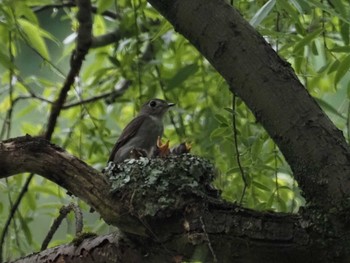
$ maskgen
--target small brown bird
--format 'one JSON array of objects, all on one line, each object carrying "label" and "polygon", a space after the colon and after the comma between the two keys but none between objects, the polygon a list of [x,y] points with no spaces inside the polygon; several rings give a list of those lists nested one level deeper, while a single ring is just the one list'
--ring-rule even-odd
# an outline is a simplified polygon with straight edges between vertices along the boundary
[{"label": "small brown bird", "polygon": [[115,145],[109,158],[108,162],[112,161],[116,163],[120,163],[126,159],[134,157],[131,153],[136,150],[139,154],[147,157],[151,157],[157,144],[157,138],[162,136],[164,127],[163,126],[163,117],[170,107],[176,105],[160,99],[152,99],[143,105],[139,114],[125,127]]},{"label": "small brown bird", "polygon": [[190,143],[186,143],[184,142],[175,147],[171,149],[171,153],[175,155],[179,155],[183,154],[188,153],[191,151],[192,145]]}]

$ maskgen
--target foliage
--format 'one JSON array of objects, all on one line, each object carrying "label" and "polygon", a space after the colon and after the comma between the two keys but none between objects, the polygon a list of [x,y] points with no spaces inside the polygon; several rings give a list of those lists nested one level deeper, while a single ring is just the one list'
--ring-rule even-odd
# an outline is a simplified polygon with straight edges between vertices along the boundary
[{"label": "foliage", "polygon": [[[182,141],[189,141],[193,144],[192,153],[212,160],[220,173],[215,185],[222,190],[224,198],[254,209],[296,212],[303,201],[291,171],[276,146],[240,99],[234,100],[224,81],[201,55],[181,36],[175,33],[169,24],[145,1],[113,1],[97,0],[92,3],[98,8],[94,15],[93,32],[95,37],[117,29],[121,37],[115,43],[90,50],[79,77],[66,102],[67,105],[112,91],[121,79],[131,80],[132,84],[122,96],[66,108],[61,112],[52,141],[98,169],[102,169],[108,158],[109,152],[125,124],[137,113],[141,102],[153,97],[163,97],[177,104],[177,108],[169,114],[165,135],[174,145]],[[69,57],[75,45],[75,37],[78,24],[75,18],[76,8],[60,4],[54,8],[46,6],[57,2],[51,0],[21,1],[3,0],[0,4],[0,36],[0,72],[1,76],[0,103],[1,139],[25,134],[38,135],[45,130],[52,102],[56,99],[69,69]],[[349,2],[345,0],[281,0],[257,1],[241,0],[234,3],[242,14],[267,40],[278,53],[292,65],[304,85],[349,139],[349,114],[348,107],[350,92],[349,70],[350,64]],[[38,176],[31,183],[6,239],[5,248],[7,258],[14,258],[39,248],[45,233],[62,204],[77,200],[66,195],[64,190]],[[18,194],[27,176],[18,175],[0,183],[1,190],[0,199],[1,227],[5,223],[10,207]],[[85,211],[86,231],[102,233],[109,230],[98,216],[87,212],[89,208],[81,203]],[[67,227],[60,232],[51,246],[71,241],[73,218],[69,218]]]}]

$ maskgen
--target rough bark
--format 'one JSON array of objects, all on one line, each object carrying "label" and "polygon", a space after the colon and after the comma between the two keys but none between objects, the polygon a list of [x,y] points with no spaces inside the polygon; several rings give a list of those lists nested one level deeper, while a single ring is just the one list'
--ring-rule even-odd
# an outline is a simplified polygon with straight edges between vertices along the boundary
[{"label": "rough bark", "polygon": [[105,221],[116,226],[127,235],[132,242],[123,245],[125,250],[131,251],[136,256],[148,254],[142,258],[141,262],[168,262],[179,258],[184,260],[199,259],[205,262],[211,262],[216,258],[218,262],[291,262],[307,260],[307,262],[329,262],[337,258],[341,262],[346,258],[342,252],[339,258],[338,241],[333,234],[328,232],[328,225],[310,212],[304,212],[300,215],[260,212],[244,209],[221,200],[216,191],[210,185],[215,170],[204,160],[191,155],[184,155],[152,160],[145,159],[135,160],[107,169],[106,173],[102,174],[60,148],[43,139],[27,136],[0,142],[0,179],[19,173],[34,172],[56,183],[94,207]]},{"label": "rough bark", "polygon": [[77,240],[69,244],[59,246],[42,251],[19,259],[12,263],[48,263],[46,262],[55,263],[102,263],[100,262],[109,263],[133,263],[142,262],[142,257],[130,244],[130,243],[118,234],[109,234],[109,235]]},{"label": "rough bark", "polygon": [[[134,200],[135,185],[127,191],[123,199],[116,199],[110,191],[111,185],[103,175],[61,149],[41,139],[35,139],[28,137],[6,141],[0,144],[0,178],[24,172],[35,172],[57,183],[85,201],[99,212],[106,222],[117,226],[131,237],[134,243],[151,252],[147,258],[142,258],[146,262],[162,262],[180,258],[189,259],[196,249],[206,250],[207,254],[203,261],[212,261],[214,257],[220,262],[349,262],[349,230],[347,226],[350,216],[350,173],[349,148],[339,130],[334,126],[299,82],[288,63],[282,60],[278,56],[260,35],[230,6],[222,0],[149,0],[174,26],[176,30],[185,36],[210,62],[228,82],[232,91],[242,98],[278,145],[291,167],[310,205],[299,216],[263,213],[242,209],[207,195],[205,191],[200,195],[186,193],[187,198],[182,198],[173,211],[168,207],[156,211],[153,216],[143,214],[144,208],[136,209],[148,196]],[[141,188],[145,184],[139,182]],[[178,193],[173,198],[178,199]]]},{"label": "rough bark", "polygon": [[328,213],[333,215],[328,218],[334,225],[335,231],[342,232],[350,217],[350,150],[341,132],[334,125],[317,104],[300,82],[287,62],[280,58],[259,33],[243,19],[241,15],[224,0],[178,0],[174,1],[162,0],[148,0],[159,12],[171,22],[176,30],[187,38],[209,61],[225,79],[229,85],[232,92],[236,93],[248,106],[279,147],[291,167],[298,182],[303,191],[308,202],[321,214]]}]

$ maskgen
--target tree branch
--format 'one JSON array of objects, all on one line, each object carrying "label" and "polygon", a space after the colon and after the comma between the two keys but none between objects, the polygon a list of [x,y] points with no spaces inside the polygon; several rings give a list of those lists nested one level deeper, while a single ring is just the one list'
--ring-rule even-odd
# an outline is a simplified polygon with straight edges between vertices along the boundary
[{"label": "tree branch", "polygon": [[116,28],[115,30],[109,33],[107,33],[103,35],[93,37],[92,41],[91,48],[96,48],[108,45],[114,43],[118,42],[122,37],[122,35],[119,28]]},{"label": "tree branch", "polygon": [[58,259],[64,259],[64,263],[81,262],[94,262],[98,263],[103,262],[107,263],[124,262],[142,262],[142,256],[130,243],[126,238],[115,233],[97,237],[84,238],[82,237],[80,241],[48,249],[39,253],[35,253],[12,262],[15,263],[37,263],[58,262],[62,262]]},{"label": "tree branch", "polygon": [[79,25],[77,41],[77,46],[75,50],[72,54],[70,64],[70,70],[68,74],[64,84],[61,90],[58,98],[52,106],[46,131],[45,138],[50,140],[55,128],[58,117],[65,101],[70,88],[73,84],[76,76],[79,74],[82,63],[90,47],[92,40],[92,25],[91,8],[91,4],[90,0],[78,0],[77,5],[79,9],[77,15],[77,20],[79,21]]},{"label": "tree branch", "polygon": [[100,210],[99,208],[103,203],[105,211],[100,214],[106,216],[105,220],[109,222],[111,218],[116,218],[117,214],[114,206],[105,201],[111,198],[103,199],[108,195],[109,189],[109,185],[106,179],[102,174],[75,157],[69,154],[59,147],[49,143],[47,140],[40,138],[35,138],[27,136],[5,141],[0,144],[0,178],[4,178],[16,174],[28,172],[40,175],[54,182],[79,197],[90,205],[96,210]]},{"label": "tree branch", "polygon": [[119,82],[116,85],[113,91],[95,96],[87,99],[75,102],[70,104],[66,104],[62,106],[62,109],[68,109],[77,106],[90,103],[97,101],[101,99],[108,99],[108,102],[112,102],[118,97],[122,96],[129,87],[131,83],[131,81],[123,79]]},{"label": "tree branch", "polygon": [[299,81],[289,63],[281,59],[261,35],[231,6],[223,0],[191,0],[166,1],[160,0],[148,0],[158,11],[172,23],[176,31],[184,35],[208,60],[224,78],[230,86],[230,90],[236,94],[244,101],[278,146],[292,169],[294,174],[308,201],[320,210],[320,215],[330,212],[335,216],[331,219],[339,228],[338,232],[343,232],[342,226],[349,224],[346,218],[350,218],[350,149],[341,133],[334,125]]},{"label": "tree branch", "polygon": [[[73,2],[66,2],[68,3],[56,4],[46,5],[37,7],[33,7],[33,11],[36,13],[49,9],[68,8],[74,7],[78,6]],[[118,14],[108,10],[102,12],[101,15],[113,19],[120,19],[120,17]],[[96,6],[92,6],[91,10],[92,10],[93,13],[97,13],[97,11],[98,11]]]},{"label": "tree branch", "polygon": [[[142,243],[141,247],[145,248],[152,247],[163,253],[173,256],[180,254],[189,260],[194,249],[200,247],[208,247],[208,237],[210,238],[211,254],[218,256],[218,262],[223,262],[223,258],[234,258],[237,251],[233,251],[232,247],[239,246],[239,252],[249,256],[244,259],[256,260],[263,255],[263,258],[284,258],[287,253],[293,254],[293,262],[306,256],[311,246],[318,251],[321,258],[328,251],[323,248],[325,238],[316,221],[310,222],[308,215],[302,216],[272,213],[263,213],[241,208],[233,204],[229,204],[212,195],[206,179],[212,169],[197,157],[186,155],[175,156],[164,159],[149,159],[134,160],[116,166],[117,173],[111,177],[108,173],[104,175],[62,149],[41,138],[26,136],[0,142],[0,179],[19,173],[30,172],[41,175],[63,187],[93,207],[107,223],[113,224],[127,233],[138,234],[137,240]],[[276,244],[283,244],[283,249],[276,249]],[[258,262],[272,262],[261,260]]]}]

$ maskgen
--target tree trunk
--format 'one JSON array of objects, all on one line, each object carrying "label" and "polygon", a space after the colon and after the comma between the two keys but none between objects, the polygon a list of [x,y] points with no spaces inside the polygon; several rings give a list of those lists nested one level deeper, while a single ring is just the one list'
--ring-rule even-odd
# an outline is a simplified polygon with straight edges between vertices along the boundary
[{"label": "tree trunk", "polygon": [[[145,182],[143,160],[128,164],[130,168],[117,167],[119,174],[108,178],[61,149],[42,140],[25,137],[0,143],[0,178],[23,172],[35,172],[57,183],[95,208],[107,222],[119,227],[131,239],[139,254],[148,256],[141,259],[145,262],[157,262],[199,259],[205,262],[301,262],[350,262],[348,222],[350,217],[350,161],[349,148],[340,132],[318,106],[298,80],[288,63],[281,59],[258,33],[232,7],[222,0],[149,0],[174,26],[176,30],[185,36],[210,62],[228,82],[231,90],[243,99],[280,148],[291,167],[300,186],[304,192],[309,204],[298,216],[255,212],[229,204],[212,195],[209,178],[203,175],[211,171],[204,169],[202,160],[186,156],[177,160],[150,161],[154,169],[146,172],[152,179]],[[160,190],[151,183],[168,184],[178,191],[161,190],[165,198],[156,195]],[[179,172],[171,175],[171,167],[186,167]],[[194,159],[199,166],[195,169],[191,169]],[[173,180],[166,182],[169,175]],[[179,175],[182,180],[173,179]],[[183,180],[188,183],[183,187]]]},{"label": "tree trunk", "polygon": [[332,213],[331,219],[334,226],[334,231],[342,233],[350,215],[350,149],[341,132],[334,125],[299,81],[288,63],[279,57],[271,47],[257,31],[245,21],[235,9],[223,0],[180,0],[174,1],[148,0],[156,9],[172,23],[176,31],[184,35],[209,61],[225,79],[229,85],[232,92],[236,94],[245,102],[279,147],[291,167],[298,182],[304,193],[308,203],[321,213]]}]

